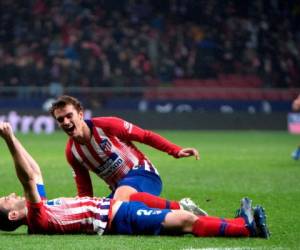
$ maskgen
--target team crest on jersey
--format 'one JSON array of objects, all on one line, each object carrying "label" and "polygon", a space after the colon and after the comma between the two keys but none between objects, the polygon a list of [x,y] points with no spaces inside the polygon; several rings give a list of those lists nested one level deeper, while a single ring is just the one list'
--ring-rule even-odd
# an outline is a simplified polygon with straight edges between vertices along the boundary
[{"label": "team crest on jersey", "polygon": [[112,146],[109,140],[108,139],[104,139],[100,142],[99,146],[103,151],[107,152],[111,151],[111,148]]},{"label": "team crest on jersey", "polygon": [[62,203],[61,199],[55,199],[51,200],[47,200],[46,203],[48,205],[52,206],[61,205]]}]

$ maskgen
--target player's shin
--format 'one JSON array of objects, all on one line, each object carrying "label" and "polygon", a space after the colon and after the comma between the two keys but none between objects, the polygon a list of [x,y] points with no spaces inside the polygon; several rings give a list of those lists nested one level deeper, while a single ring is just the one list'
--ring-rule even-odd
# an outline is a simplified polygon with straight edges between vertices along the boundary
[{"label": "player's shin", "polygon": [[147,193],[143,192],[139,192],[131,195],[130,196],[130,201],[137,201],[142,202],[148,206],[149,207],[153,208],[166,209],[170,209],[175,210],[180,209],[180,207],[179,202],[175,201],[170,201],[166,199]]},{"label": "player's shin", "polygon": [[204,237],[211,237],[222,236],[231,237],[229,236],[236,237],[248,237],[249,235],[249,231],[246,227],[245,222],[242,218],[230,219],[224,219],[215,217],[205,216],[201,216],[194,223],[192,232],[195,236]]}]

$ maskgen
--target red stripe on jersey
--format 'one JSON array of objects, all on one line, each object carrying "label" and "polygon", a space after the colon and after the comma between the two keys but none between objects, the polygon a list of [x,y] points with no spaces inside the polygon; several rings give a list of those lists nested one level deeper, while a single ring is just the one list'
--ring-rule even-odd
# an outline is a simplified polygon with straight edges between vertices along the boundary
[{"label": "red stripe on jersey", "polygon": [[[143,158],[144,160],[144,156],[137,151],[136,147],[130,142],[126,143],[124,142],[120,142],[118,138],[113,136],[108,136],[107,134],[107,139],[111,142],[112,146],[113,147],[114,147],[117,152],[118,155],[122,155],[122,159],[125,160],[123,164],[127,166],[130,170],[134,165],[134,164],[133,160],[129,157],[134,157],[137,161],[137,165]],[[102,140],[101,136],[98,131],[96,126],[94,126],[94,135],[96,140],[98,144],[100,144]],[[109,151],[105,151],[106,154],[109,155],[113,152],[111,150]],[[105,133],[104,130],[103,133]]]},{"label": "red stripe on jersey", "polygon": [[109,199],[100,199],[96,200],[93,198],[84,197],[86,198],[59,198],[49,202],[49,204],[43,202],[37,203],[33,203],[27,202],[28,214],[27,216],[29,229],[34,233],[95,233],[102,234],[107,226],[110,217],[109,216],[111,207],[111,203]]},{"label": "red stripe on jersey", "polygon": [[[133,143],[132,141],[144,142],[145,133],[143,130],[131,125],[133,127],[124,127],[124,120],[113,118],[96,118],[91,120],[93,124],[92,129],[92,137],[88,144],[82,145],[74,142],[73,151],[73,156],[83,165],[87,167],[101,178],[112,188],[135,166],[139,166],[144,165],[144,161],[148,159]],[[144,168],[147,170],[156,172],[154,168],[150,167]],[[78,180],[77,186],[80,181],[78,177],[76,181]],[[148,145],[152,146],[154,145],[150,144]],[[85,183],[79,183],[83,185]]]},{"label": "red stripe on jersey", "polygon": [[[77,220],[79,219],[91,217],[95,218],[92,211],[86,210],[88,211],[85,211],[82,209],[81,208],[94,207],[95,207],[95,203],[91,206],[83,206],[82,204],[78,203],[75,204],[71,207],[69,204],[67,207],[63,207],[63,210],[62,207],[59,205],[48,205],[47,204],[46,209],[49,213],[54,214],[59,217],[64,219],[62,220],[64,221]],[[75,211],[75,210],[80,207],[80,211],[81,212],[77,211],[76,213],[70,211]]]},{"label": "red stripe on jersey", "polygon": [[93,164],[89,161],[88,157],[86,157],[86,156],[82,150],[81,146],[80,145],[80,144],[74,142],[74,143],[76,150],[84,162],[88,165],[90,169],[94,169],[95,168]]},{"label": "red stripe on jersey", "polygon": [[[77,221],[84,219],[82,218],[89,218],[96,219],[98,217],[94,212],[90,211],[86,211],[86,212],[70,214],[64,214],[63,218],[65,222],[66,221],[72,221],[74,222],[72,223],[77,223],[73,221]],[[56,215],[61,215],[64,213],[60,213],[56,212]]]},{"label": "red stripe on jersey", "polygon": [[99,162],[99,166],[100,165],[104,162],[103,161],[99,156],[94,148],[91,143],[90,143],[86,144],[86,145],[89,151],[94,158],[95,160]]},{"label": "red stripe on jersey", "polygon": [[[79,198],[77,199],[79,200],[74,199],[70,199],[72,200],[72,202],[68,202],[68,208],[76,208],[80,205],[81,206],[97,206],[97,203],[99,203],[100,199],[96,200],[97,199],[93,200],[93,198],[87,197],[81,197]],[[68,200],[68,198],[65,198],[65,200]],[[86,201],[84,200],[85,198],[86,200]]]}]

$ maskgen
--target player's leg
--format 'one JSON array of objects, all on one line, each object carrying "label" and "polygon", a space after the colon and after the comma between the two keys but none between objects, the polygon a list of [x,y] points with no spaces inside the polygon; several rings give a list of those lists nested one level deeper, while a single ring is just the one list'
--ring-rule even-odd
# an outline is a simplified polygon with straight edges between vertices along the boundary
[{"label": "player's leg", "polygon": [[185,210],[191,212],[196,215],[202,216],[206,216],[207,214],[208,213],[194,203],[190,198],[184,198],[179,201],[171,200],[166,199],[161,197],[155,196],[151,194],[143,192],[139,192],[137,193],[133,193],[130,197],[130,201],[138,201],[142,202],[148,206],[152,208],[166,209],[179,210]]},{"label": "player's leg", "polygon": [[120,186],[115,190],[113,195],[112,197],[117,200],[124,201],[128,201],[130,200],[130,196],[138,192],[135,188],[129,185],[123,185],[121,186]]},{"label": "player's leg", "polygon": [[112,198],[124,201],[137,201],[142,202],[148,206],[154,208],[159,208],[163,209],[165,208],[176,209],[180,209],[179,202],[171,201],[157,196],[161,194],[162,187],[162,183],[160,177],[154,173],[148,171],[142,170],[133,170],[119,182],[117,187]]},{"label": "player's leg", "polygon": [[219,236],[232,237],[246,237],[250,236],[250,232],[244,219],[240,217],[239,218],[231,219],[218,218],[214,217],[206,216],[201,216],[203,217],[198,217],[198,219],[193,225],[192,233],[196,236],[203,237],[215,237]]},{"label": "player's leg", "polygon": [[208,215],[205,211],[197,206],[191,199],[187,198],[183,199],[180,201],[169,200],[158,196],[161,192],[162,188],[162,183],[160,177],[156,174],[148,171],[142,170],[134,170],[122,180],[118,184],[117,188],[113,194],[112,198],[124,201],[137,201],[142,202],[148,206],[152,208],[169,209],[184,209],[192,212],[198,215]]},{"label": "player's leg", "polygon": [[243,218],[229,219],[224,219],[216,217],[206,216],[196,216],[189,212],[181,210],[175,210],[167,214],[165,220],[162,225],[166,233],[171,233],[175,232],[180,233],[191,233],[198,237],[216,237],[221,236],[232,237],[246,237],[250,235],[249,231],[246,227],[245,221]]},{"label": "player's leg", "polygon": [[165,218],[167,213],[171,212],[171,210],[167,209],[162,210],[160,209],[149,208],[144,204],[140,202],[123,202],[116,212],[113,206],[113,219],[111,223],[110,233],[116,234],[139,235],[156,235],[161,233],[161,229],[163,228],[162,224]]},{"label": "player's leg", "polygon": [[173,211],[172,213],[168,213],[163,224],[166,229],[170,228],[171,229],[174,227],[180,229],[180,226],[182,226],[181,230],[185,233],[192,232],[196,236],[207,237],[212,236],[241,237],[245,237],[249,236],[253,237],[270,238],[270,233],[266,221],[266,217],[264,208],[258,204],[255,208],[252,208],[252,201],[248,198],[243,198],[241,201],[241,206],[237,213],[237,217],[233,219],[225,219],[216,217],[208,216],[203,216],[199,217],[195,220],[192,216],[188,216],[185,211]]},{"label": "player's leg", "polygon": [[232,219],[228,220],[214,217],[204,216],[199,217],[187,211],[180,210],[158,209],[150,208],[139,202],[123,202],[116,213],[112,222],[111,232],[117,234],[132,234],[139,235],[137,234],[145,235],[170,234],[168,235],[191,233],[198,237],[219,236],[249,236],[250,232],[246,227],[246,221],[242,218]]},{"label": "player's leg", "polygon": [[170,234],[175,234],[192,233],[193,225],[198,218],[198,217],[189,212],[181,210],[157,209],[147,207],[146,205],[140,202],[123,202],[122,204],[114,214],[113,220],[111,224],[111,233],[120,234],[147,235]]},{"label": "player's leg", "polygon": [[117,186],[115,190],[110,196],[116,199],[120,199],[126,201],[130,201],[130,196],[134,193],[139,192],[143,192],[151,194],[157,196],[159,196],[162,190],[162,182],[160,178],[157,174],[144,170],[131,170],[122,180],[117,183]]},{"label": "player's leg", "polygon": [[252,206],[252,202],[253,201],[246,197],[241,199],[241,206],[237,211],[237,217],[243,217],[246,222],[247,226],[250,231],[251,236],[261,237],[264,238],[268,238],[270,237],[270,233],[266,222],[266,216],[265,211],[263,207],[259,205],[253,208]]},{"label": "player's leg", "polygon": [[170,209],[181,209],[180,203],[177,201],[173,201],[163,198],[144,192],[139,192],[134,188],[130,186],[125,185],[118,188],[117,188],[114,194],[113,198],[118,200],[127,201],[135,201],[142,202],[148,206],[152,208],[156,208],[165,209],[165,208]]},{"label": "player's leg", "polygon": [[163,228],[163,232],[167,234],[179,234],[192,233],[193,231],[193,226],[198,219],[198,216],[195,215],[190,212],[183,210],[173,210],[167,214],[164,221],[162,223]]}]

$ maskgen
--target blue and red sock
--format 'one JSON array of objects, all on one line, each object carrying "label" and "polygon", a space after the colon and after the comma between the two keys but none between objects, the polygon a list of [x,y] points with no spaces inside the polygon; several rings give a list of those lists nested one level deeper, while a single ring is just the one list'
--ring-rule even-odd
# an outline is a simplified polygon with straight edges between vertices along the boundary
[{"label": "blue and red sock", "polygon": [[246,228],[246,224],[244,219],[240,217],[239,218],[231,219],[224,219],[216,217],[206,216],[200,216],[193,226],[193,233],[195,236],[206,237],[227,236],[225,237],[248,237],[250,234],[249,230]]}]

